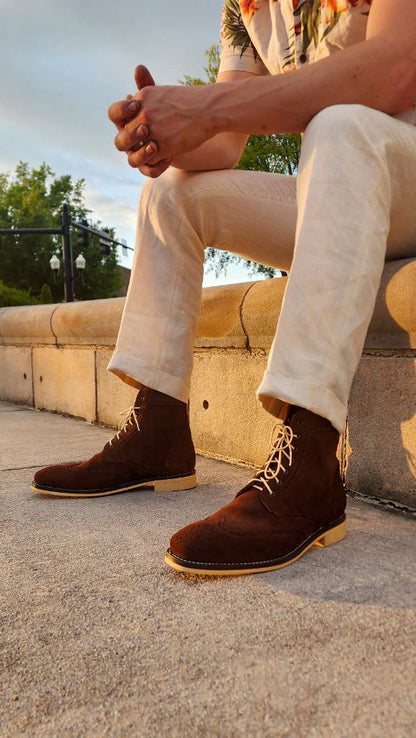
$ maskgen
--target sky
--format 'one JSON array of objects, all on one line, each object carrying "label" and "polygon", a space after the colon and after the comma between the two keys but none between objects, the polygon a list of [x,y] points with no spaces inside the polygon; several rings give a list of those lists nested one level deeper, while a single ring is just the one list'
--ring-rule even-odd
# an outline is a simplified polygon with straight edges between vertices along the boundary
[{"label": "sky", "polygon": [[[0,172],[12,171],[20,159],[35,167],[45,160],[57,175],[70,174],[75,179],[86,179],[86,204],[103,224],[115,227],[118,238],[125,238],[129,246],[134,246],[137,201],[145,178],[137,171],[130,168],[123,155],[113,145],[115,130],[106,115],[111,103],[135,92],[133,73],[137,63],[145,63],[159,84],[177,84],[184,74],[203,77],[204,51],[219,40],[221,0],[135,0],[65,0],[0,0]],[[252,280],[243,266],[231,266],[226,274],[217,279],[212,271],[205,274],[204,285]],[[130,259],[120,259],[121,263],[129,267]]]}]

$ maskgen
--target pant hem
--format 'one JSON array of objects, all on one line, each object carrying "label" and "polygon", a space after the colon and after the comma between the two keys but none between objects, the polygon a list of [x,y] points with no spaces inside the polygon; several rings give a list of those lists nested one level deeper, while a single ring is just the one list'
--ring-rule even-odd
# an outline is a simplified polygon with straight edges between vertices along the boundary
[{"label": "pant hem", "polygon": [[146,366],[142,364],[135,358],[116,351],[115,351],[111,358],[109,363],[106,368],[109,371],[131,386],[135,386],[135,383],[139,383],[173,397],[183,402],[188,402],[189,396],[189,387],[185,384],[183,379],[156,368]]},{"label": "pant hem", "polygon": [[347,414],[347,409],[341,401],[329,389],[306,381],[284,376],[284,375],[267,371],[260,385],[256,391],[256,396],[266,411],[273,415],[277,416],[284,403],[298,405],[328,419],[340,434],[344,433]]}]

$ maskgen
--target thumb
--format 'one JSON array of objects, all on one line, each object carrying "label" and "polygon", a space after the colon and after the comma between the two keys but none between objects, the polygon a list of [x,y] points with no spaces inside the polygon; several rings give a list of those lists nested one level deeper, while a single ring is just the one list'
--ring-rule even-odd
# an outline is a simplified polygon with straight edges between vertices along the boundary
[{"label": "thumb", "polygon": [[146,86],[154,86],[155,82],[150,72],[145,65],[138,65],[135,69],[135,80],[138,90]]}]

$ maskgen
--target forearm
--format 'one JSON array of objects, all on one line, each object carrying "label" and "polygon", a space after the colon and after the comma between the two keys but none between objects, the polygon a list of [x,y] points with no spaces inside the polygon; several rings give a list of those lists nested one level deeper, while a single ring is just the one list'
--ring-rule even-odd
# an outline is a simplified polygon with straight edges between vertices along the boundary
[{"label": "forearm", "polygon": [[196,149],[177,156],[172,162],[172,166],[179,169],[187,171],[202,171],[224,169],[229,169],[233,168],[240,158],[247,139],[247,135],[222,132],[216,135],[206,141]]},{"label": "forearm", "polygon": [[292,72],[268,77],[258,77],[211,87],[211,109],[214,113],[213,124],[214,131],[249,132],[255,134],[298,132],[304,131],[309,122],[320,110],[335,104],[362,104],[393,115],[412,105],[411,92],[414,81],[410,76],[414,74],[413,65],[406,64],[406,58],[379,38],[373,38],[353,46],[339,53]]}]

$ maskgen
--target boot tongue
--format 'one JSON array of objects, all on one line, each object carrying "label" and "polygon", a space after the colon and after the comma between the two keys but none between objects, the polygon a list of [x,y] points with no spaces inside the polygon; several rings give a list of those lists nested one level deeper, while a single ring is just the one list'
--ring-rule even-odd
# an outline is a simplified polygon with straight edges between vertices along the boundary
[{"label": "boot tongue", "polygon": [[[286,419],[281,422],[285,425],[290,425],[293,418],[298,411],[305,409],[300,406],[290,404],[289,406],[288,413]],[[249,482],[237,493],[236,497],[238,497],[246,492],[255,490],[259,491],[259,487],[254,486],[253,482],[255,483],[256,479],[254,478]],[[259,486],[262,485],[262,481],[260,479],[258,483]]]}]

